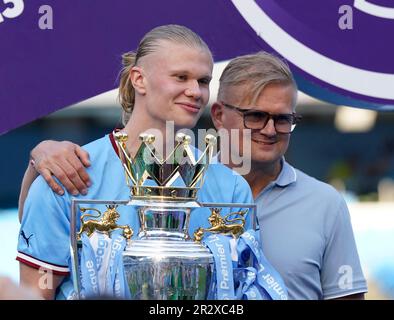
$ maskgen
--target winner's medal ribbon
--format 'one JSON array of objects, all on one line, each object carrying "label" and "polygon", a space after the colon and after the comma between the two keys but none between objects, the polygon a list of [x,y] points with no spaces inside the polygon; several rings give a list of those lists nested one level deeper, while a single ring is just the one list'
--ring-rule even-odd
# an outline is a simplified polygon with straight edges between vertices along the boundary
[{"label": "winner's medal ribbon", "polygon": [[249,251],[253,252],[253,267],[257,272],[256,276],[257,282],[267,293],[273,300],[287,300],[288,298],[287,290],[279,273],[273,268],[264,255],[259,242],[258,234],[253,230],[248,230],[241,235],[238,246],[238,255],[244,260],[240,262],[246,265],[246,261],[249,257]]},{"label": "winner's medal ribbon", "polygon": [[230,249],[229,238],[225,236],[213,234],[208,237],[204,242],[208,247],[211,251],[214,256],[217,284],[216,282],[217,298],[219,300],[235,300],[234,288],[233,273],[233,268]]}]

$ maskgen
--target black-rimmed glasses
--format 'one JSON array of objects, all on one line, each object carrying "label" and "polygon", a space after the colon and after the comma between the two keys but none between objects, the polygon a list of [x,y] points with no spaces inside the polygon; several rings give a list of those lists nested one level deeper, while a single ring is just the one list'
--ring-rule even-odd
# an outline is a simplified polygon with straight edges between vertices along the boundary
[{"label": "black-rimmed glasses", "polygon": [[251,109],[242,109],[232,105],[222,102],[221,102],[226,108],[232,109],[242,114],[243,116],[244,127],[248,129],[257,130],[262,130],[267,124],[270,119],[273,119],[275,129],[277,133],[291,133],[294,129],[297,123],[301,120],[301,116],[295,113],[289,114],[272,114],[267,112],[259,111]]}]

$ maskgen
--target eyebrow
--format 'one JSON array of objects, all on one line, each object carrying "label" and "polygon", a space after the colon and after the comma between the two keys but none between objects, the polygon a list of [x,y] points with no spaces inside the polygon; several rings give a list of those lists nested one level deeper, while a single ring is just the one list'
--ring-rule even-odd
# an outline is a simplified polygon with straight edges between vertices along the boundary
[{"label": "eyebrow", "polygon": [[[176,74],[181,73],[190,75],[191,73],[191,72],[184,69],[175,69],[168,71],[172,74]],[[202,78],[212,80],[212,75],[207,74],[205,75],[204,75],[200,77],[198,78],[200,79],[204,79]]]}]

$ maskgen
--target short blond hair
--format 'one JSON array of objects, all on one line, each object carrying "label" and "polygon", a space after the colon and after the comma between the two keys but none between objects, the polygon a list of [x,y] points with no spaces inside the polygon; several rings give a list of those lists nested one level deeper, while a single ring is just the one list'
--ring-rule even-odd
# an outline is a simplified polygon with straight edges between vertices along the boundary
[{"label": "short blond hair", "polygon": [[249,88],[245,92],[243,99],[249,99],[249,103],[254,103],[258,98],[265,86],[271,83],[278,83],[292,85],[297,93],[297,86],[289,67],[286,62],[278,57],[263,51],[259,52],[238,57],[231,60],[224,70],[220,78],[220,84],[218,94],[218,100],[224,100],[224,92],[228,87],[245,85]]}]

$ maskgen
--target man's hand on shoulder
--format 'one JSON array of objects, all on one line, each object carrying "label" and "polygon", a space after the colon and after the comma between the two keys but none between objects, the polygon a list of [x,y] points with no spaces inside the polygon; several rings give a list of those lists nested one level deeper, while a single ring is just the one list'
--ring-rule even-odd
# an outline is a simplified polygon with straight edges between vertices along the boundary
[{"label": "man's hand on shoulder", "polygon": [[74,195],[87,193],[87,189],[91,184],[90,178],[85,169],[85,168],[90,166],[89,154],[78,145],[68,141],[60,141],[46,140],[38,144],[31,152],[31,163],[39,174],[42,175],[45,180],[54,192],[55,192],[62,196],[65,192],[52,176],[54,176],[61,182],[69,193]]}]

